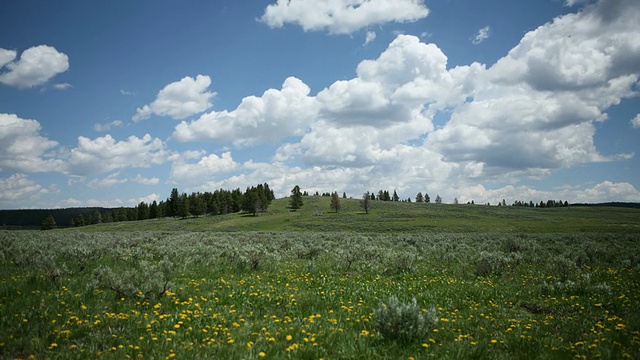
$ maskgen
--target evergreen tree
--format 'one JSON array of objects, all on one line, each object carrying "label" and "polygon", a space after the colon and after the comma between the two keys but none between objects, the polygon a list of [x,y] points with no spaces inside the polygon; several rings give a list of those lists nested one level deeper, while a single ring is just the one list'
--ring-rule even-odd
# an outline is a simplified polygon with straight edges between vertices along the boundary
[{"label": "evergreen tree", "polygon": [[179,193],[177,188],[173,188],[171,192],[170,198],[168,200],[168,211],[167,215],[173,217],[177,216],[180,197]]},{"label": "evergreen tree", "polygon": [[150,206],[149,209],[149,218],[152,219],[158,218],[160,217],[159,214],[158,203],[154,200]]},{"label": "evergreen tree", "polygon": [[258,189],[253,187],[251,188],[247,188],[243,196],[243,203],[242,210],[246,212],[253,213],[255,217],[261,209],[259,193]]},{"label": "evergreen tree", "polygon": [[92,220],[92,224],[98,224],[102,223],[102,218],[101,214],[97,209],[94,213]]},{"label": "evergreen tree", "polygon": [[347,198],[346,192],[343,192],[342,198],[345,199]]},{"label": "evergreen tree", "polygon": [[137,207],[137,220],[145,220],[149,218],[149,208],[147,204],[143,202],[140,202]]},{"label": "evergreen tree", "polygon": [[186,193],[182,193],[178,201],[178,209],[177,216],[183,219],[187,218],[189,215],[189,207],[190,209],[189,199]]},{"label": "evergreen tree", "polygon": [[399,197],[396,191],[397,190],[394,190],[393,195],[392,201],[396,202],[399,201]]},{"label": "evergreen tree", "polygon": [[333,211],[334,209],[337,214],[340,208],[341,208],[340,199],[337,192],[334,192],[331,196],[331,201],[330,206]]},{"label": "evergreen tree", "polygon": [[454,205],[458,205],[459,203],[458,199],[456,198],[458,197],[455,197],[453,203]]},{"label": "evergreen tree", "polygon": [[102,221],[105,223],[109,223],[113,222],[113,217],[111,213],[111,211],[107,210],[102,217]]},{"label": "evergreen tree", "polygon": [[83,214],[80,214],[76,217],[75,222],[75,226],[78,227],[85,226],[85,220]]},{"label": "evergreen tree", "polygon": [[57,226],[56,222],[54,218],[50,213],[43,221],[41,227],[42,230],[51,230],[56,228]]},{"label": "evergreen tree", "polygon": [[437,204],[442,204],[442,197],[441,199],[440,195],[436,195],[435,202]]},{"label": "evergreen tree", "polygon": [[424,202],[426,203],[430,203],[430,198],[428,194],[426,192],[424,195]]},{"label": "evergreen tree", "polygon": [[420,203],[422,203],[424,200],[423,194],[420,192],[418,192],[415,199],[415,202]]},{"label": "evergreen tree", "polygon": [[293,189],[291,190],[291,194],[290,207],[293,209],[298,209],[303,206],[302,194],[299,186],[295,185]]},{"label": "evergreen tree", "polygon": [[385,199],[384,192],[383,190],[379,190],[378,195],[378,201],[384,201]]}]

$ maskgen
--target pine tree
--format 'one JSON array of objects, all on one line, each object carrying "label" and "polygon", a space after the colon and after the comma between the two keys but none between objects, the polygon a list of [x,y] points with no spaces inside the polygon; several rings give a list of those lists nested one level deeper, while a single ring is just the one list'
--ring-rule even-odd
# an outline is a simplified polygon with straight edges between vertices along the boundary
[{"label": "pine tree", "polygon": [[290,207],[293,209],[298,209],[303,206],[302,194],[299,186],[295,185],[293,189],[291,190],[291,194]]},{"label": "pine tree", "polygon": [[76,218],[75,222],[75,226],[79,227],[81,226],[85,226],[85,220],[83,214],[79,214]]},{"label": "pine tree", "polygon": [[189,215],[189,199],[186,193],[184,193],[179,197],[178,204],[178,211],[176,215],[183,219],[187,218]]},{"label": "pine tree", "polygon": [[420,192],[418,192],[415,199],[415,202],[420,203],[422,203],[424,200],[423,194]]},{"label": "pine tree", "polygon": [[399,197],[396,191],[397,190],[394,190],[393,195],[393,201],[395,202],[399,201]]},{"label": "pine tree", "polygon": [[150,206],[149,209],[149,217],[150,219],[154,219],[160,217],[158,213],[158,205],[156,201],[154,200]]},{"label": "pine tree", "polygon": [[41,229],[44,230],[51,230],[56,228],[57,226],[56,222],[54,218],[50,213],[43,221],[42,224]]},{"label": "pine tree", "polygon": [[424,195],[424,202],[426,203],[430,203],[430,198],[428,194],[426,192]]},{"label": "pine tree", "polygon": [[440,195],[436,195],[435,202],[437,204],[441,204],[442,202],[442,197],[441,199]]},{"label": "pine tree", "polygon": [[168,200],[168,216],[173,216],[173,217],[177,216],[180,197],[179,193],[177,188],[173,188],[171,192],[170,198]]}]

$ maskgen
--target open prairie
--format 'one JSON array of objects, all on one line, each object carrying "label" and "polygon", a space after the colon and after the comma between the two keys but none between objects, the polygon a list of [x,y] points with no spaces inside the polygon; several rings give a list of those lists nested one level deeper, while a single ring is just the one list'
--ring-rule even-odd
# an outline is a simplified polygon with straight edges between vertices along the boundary
[{"label": "open prairie", "polygon": [[286,199],[275,200],[268,212],[256,217],[241,214],[185,219],[166,219],[116,223],[49,231],[0,232],[0,358],[76,359],[97,358],[208,358],[443,359],[496,358],[501,359],[640,358],[640,212],[634,209],[578,207],[564,208],[530,208],[373,202],[370,214],[363,213],[357,200],[343,199],[340,213],[329,212],[329,197],[308,197],[301,210],[289,212]]}]

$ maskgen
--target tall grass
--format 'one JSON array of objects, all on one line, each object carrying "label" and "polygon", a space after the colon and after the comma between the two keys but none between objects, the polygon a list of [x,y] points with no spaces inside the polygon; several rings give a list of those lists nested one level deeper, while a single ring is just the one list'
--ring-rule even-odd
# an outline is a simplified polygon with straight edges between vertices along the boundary
[{"label": "tall grass", "polygon": [[[80,233],[57,231],[53,232],[0,232],[0,358],[39,358],[62,359],[111,358],[412,358],[640,358],[640,275],[640,234],[432,234],[410,233],[384,234],[260,232],[219,233],[157,232]],[[390,299],[405,307],[399,325],[415,326],[412,335],[395,338],[384,326],[383,305],[390,309]]]}]

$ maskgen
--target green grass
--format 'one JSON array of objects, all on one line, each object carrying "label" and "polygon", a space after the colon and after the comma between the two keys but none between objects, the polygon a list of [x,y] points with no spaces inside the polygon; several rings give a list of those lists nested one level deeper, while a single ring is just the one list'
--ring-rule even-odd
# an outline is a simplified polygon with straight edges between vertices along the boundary
[{"label": "green grass", "polygon": [[[351,199],[341,199],[342,210],[336,214],[330,210],[330,197],[304,197],[305,206],[293,212],[288,207],[288,198],[275,200],[266,212],[257,217],[243,213],[183,219],[166,218],[134,222],[115,223],[84,227],[81,231],[136,231],[141,230],[164,231],[310,231],[387,232],[429,232],[460,233],[492,232],[527,233],[640,232],[640,210],[634,209],[609,207],[533,208],[472,205],[426,204],[373,201],[370,213],[365,215],[359,204],[359,200]],[[316,213],[323,213],[319,217]]]},{"label": "green grass", "polygon": [[[114,359],[133,358],[353,359],[372,358],[401,359],[489,359],[640,358],[640,239],[638,210],[615,208],[528,209],[524,208],[374,202],[370,215],[362,214],[357,200],[343,200],[341,213],[329,213],[329,198],[308,197],[303,208],[290,213],[285,199],[275,201],[267,213],[257,217],[242,214],[186,219],[166,219],[107,224],[51,231],[0,232],[0,359],[28,358],[69,359],[104,358]],[[374,310],[393,295],[405,303],[415,298],[421,309],[436,308],[438,321],[425,335],[403,342],[384,338],[375,323]]]}]

